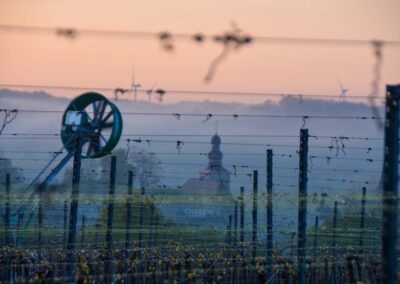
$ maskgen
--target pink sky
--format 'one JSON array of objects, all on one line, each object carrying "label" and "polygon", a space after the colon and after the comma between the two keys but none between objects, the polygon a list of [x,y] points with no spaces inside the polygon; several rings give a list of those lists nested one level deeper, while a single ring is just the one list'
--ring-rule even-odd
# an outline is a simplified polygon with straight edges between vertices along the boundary
[{"label": "pink sky", "polygon": [[[290,93],[314,93],[339,94],[338,78],[350,90],[349,95],[366,95],[370,92],[374,59],[371,46],[345,46],[331,45],[256,43],[246,46],[231,54],[218,70],[213,81],[209,85],[202,82],[210,63],[221,51],[221,46],[211,42],[199,45],[186,41],[176,41],[176,50],[172,53],[163,52],[157,39],[90,37],[79,37],[74,40],[41,34],[12,33],[0,30],[0,84],[64,85],[68,86],[129,87],[131,82],[132,66],[134,62],[136,79],[147,89],[157,81],[157,87],[167,89],[224,90]],[[400,2],[396,0],[349,0],[324,1],[320,0],[294,1],[207,0],[199,1],[176,0],[160,1],[147,1],[49,0],[24,1],[20,0],[1,0],[0,5],[0,24],[145,31],[162,31],[195,33],[199,32],[215,34],[227,31],[232,21],[251,35],[289,37],[400,40]],[[386,83],[400,83],[400,47],[386,46],[384,50],[381,91]],[[227,101],[258,102],[267,98],[214,97],[196,97]],[[166,97],[167,102],[194,98],[170,95]],[[55,93],[72,97],[79,94],[72,91]]]}]

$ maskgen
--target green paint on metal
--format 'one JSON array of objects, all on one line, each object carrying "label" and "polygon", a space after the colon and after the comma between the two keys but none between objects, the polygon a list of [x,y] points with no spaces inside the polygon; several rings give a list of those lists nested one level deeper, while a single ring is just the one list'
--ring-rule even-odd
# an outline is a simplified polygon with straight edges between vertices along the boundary
[{"label": "green paint on metal", "polygon": [[68,106],[63,115],[62,121],[61,138],[65,148],[69,152],[74,152],[74,137],[79,134],[83,141],[83,147],[85,148],[82,153],[82,158],[99,158],[111,153],[118,143],[120,139],[122,132],[123,123],[121,114],[117,107],[104,96],[95,92],[89,92],[81,95],[73,100]]}]

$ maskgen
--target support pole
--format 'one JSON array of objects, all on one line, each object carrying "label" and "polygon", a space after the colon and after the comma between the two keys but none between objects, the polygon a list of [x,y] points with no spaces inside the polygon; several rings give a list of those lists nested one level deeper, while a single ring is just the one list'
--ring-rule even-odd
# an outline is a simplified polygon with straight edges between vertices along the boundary
[{"label": "support pole", "polygon": [[64,229],[63,236],[63,244],[65,248],[67,244],[67,234],[68,236],[67,229],[67,217],[68,211],[67,207],[68,203],[67,205],[67,200],[65,200],[64,203],[64,218],[63,222],[64,220],[63,229]]},{"label": "support pole", "polygon": [[[5,211],[5,242],[6,246],[11,245],[10,219],[10,174],[6,174],[6,179],[5,184],[6,186],[5,191],[6,189]],[[6,283],[11,283],[12,276],[11,273],[11,251],[6,250],[4,254],[4,263],[0,271],[4,272],[3,273],[2,277]]]},{"label": "support pole", "polygon": [[243,259],[244,255],[244,216],[244,187],[241,187],[240,190],[240,242],[241,256]]},{"label": "support pole", "polygon": [[258,200],[257,196],[258,192],[258,171],[256,170],[254,171],[253,172],[253,202],[252,223],[252,284],[256,283],[256,267],[257,245],[257,217],[258,211],[257,213],[258,205]]},{"label": "support pole", "polygon": [[78,210],[79,188],[80,179],[81,161],[81,157],[82,147],[81,138],[78,134],[75,139],[74,159],[73,166],[73,172],[72,187],[70,209],[69,224],[68,245],[67,243],[68,259],[67,272],[69,281],[75,282],[75,273],[76,259],[75,255],[76,239],[77,217]]},{"label": "support pole", "polygon": [[[159,221],[159,217],[156,211],[154,217],[154,221],[153,238],[153,247],[156,247],[157,245],[158,235]],[[155,206],[154,204],[153,206]]]},{"label": "support pole", "polygon": [[130,254],[129,252],[131,248],[131,228],[132,208],[132,201],[133,181],[133,171],[129,171],[128,174],[128,193],[126,207],[127,214],[126,223],[126,232],[125,245],[125,249],[128,257]]},{"label": "support pole", "polygon": [[148,247],[151,247],[152,245],[152,241],[154,230],[153,232],[154,226],[154,214],[155,208],[153,202],[153,200],[151,200],[151,201],[148,205],[148,206],[150,210],[149,230],[148,231]]},{"label": "support pole", "polygon": [[43,221],[43,203],[42,199],[43,191],[41,188],[39,188],[38,193],[39,198],[38,213],[38,243],[39,251],[41,254],[42,244],[42,239]]},{"label": "support pole", "polygon": [[6,194],[5,199],[5,244],[10,246],[11,242],[10,221],[10,174],[6,174],[5,187]]},{"label": "support pole", "polygon": [[234,211],[233,219],[234,229],[233,244],[236,246],[238,239],[238,202],[239,201],[235,200]]},{"label": "support pole", "polygon": [[313,255],[314,261],[315,266],[317,263],[317,253],[318,237],[318,228],[319,218],[317,215],[315,218],[314,235],[314,240],[313,247],[314,257]]},{"label": "support pole", "polygon": [[382,236],[382,248],[383,282],[388,284],[397,283],[397,251],[398,207],[398,155],[399,151],[398,147],[399,131],[399,112],[400,90],[400,85],[388,85],[386,93],[386,120],[385,127],[384,150],[383,183],[383,213]]},{"label": "support pole", "polygon": [[81,245],[84,245],[85,233],[86,217],[85,215],[82,215],[82,221],[81,236]]},{"label": "support pole", "polygon": [[144,202],[145,188],[143,187],[141,188],[140,203],[140,211],[139,222],[138,243],[138,254],[137,252],[138,258],[137,270],[136,277],[136,283],[140,284],[141,282],[142,284],[142,262],[141,264],[142,258],[143,238],[144,218]]},{"label": "support pole", "polygon": [[16,248],[18,248],[20,244],[22,237],[23,239],[21,227],[24,214],[25,213],[18,213],[17,225],[16,234],[15,244]]},{"label": "support pole", "polygon": [[111,283],[112,279],[113,270],[112,241],[113,220],[114,208],[114,195],[115,191],[116,173],[116,157],[112,155],[111,160],[110,173],[109,196],[108,208],[107,227],[106,235],[107,255],[107,264],[105,268],[105,274],[106,283]]},{"label": "support pole", "polygon": [[365,214],[366,196],[366,187],[363,187],[362,190],[361,208],[360,219],[360,237],[359,244],[360,250],[362,253],[364,243],[365,227]]},{"label": "support pole", "polygon": [[143,238],[144,217],[144,202],[145,188],[143,187],[141,188],[140,205],[140,210],[139,225],[138,244],[140,250],[143,246],[142,242]]},{"label": "support pole", "polygon": [[298,253],[297,257],[298,261],[298,284],[306,284],[306,246],[307,216],[307,178],[308,146],[308,129],[300,129],[300,147],[299,154],[300,158],[299,163],[299,196],[298,229]]},{"label": "support pole", "polygon": [[232,222],[233,220],[232,215],[229,215],[229,219],[227,229],[227,243],[228,245],[232,245]]},{"label": "support pole", "polygon": [[338,203],[336,200],[334,203],[333,221],[332,238],[332,249],[335,249],[337,244],[336,239],[337,220],[338,204]]},{"label": "support pole", "polygon": [[266,175],[267,179],[266,178],[267,197],[266,195],[267,200],[266,204],[267,220],[267,256],[266,260],[267,270],[267,279],[271,279],[271,283],[273,283],[273,278],[271,278],[273,274],[273,261],[272,257],[273,249],[273,210],[272,206],[273,184],[273,152],[270,148],[267,151],[267,171]]}]

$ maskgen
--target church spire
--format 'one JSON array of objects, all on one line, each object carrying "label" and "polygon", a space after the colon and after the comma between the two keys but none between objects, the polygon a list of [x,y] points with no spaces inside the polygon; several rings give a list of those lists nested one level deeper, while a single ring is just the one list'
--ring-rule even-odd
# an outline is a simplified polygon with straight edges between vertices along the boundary
[{"label": "church spire", "polygon": [[209,166],[213,167],[218,166],[222,166],[222,159],[223,155],[220,149],[221,139],[218,134],[215,134],[212,138],[211,140],[212,148],[208,155],[209,161]]}]

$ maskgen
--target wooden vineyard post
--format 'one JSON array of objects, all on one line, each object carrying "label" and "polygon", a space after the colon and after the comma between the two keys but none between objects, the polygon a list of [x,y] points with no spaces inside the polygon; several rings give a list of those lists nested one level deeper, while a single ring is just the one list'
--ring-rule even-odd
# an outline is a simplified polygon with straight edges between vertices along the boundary
[{"label": "wooden vineyard post", "polygon": [[82,215],[82,220],[81,235],[81,244],[84,245],[85,233],[86,217],[85,215]]},{"label": "wooden vineyard post", "polygon": [[244,211],[244,187],[241,187],[240,190],[240,254],[241,260],[240,267],[238,275],[240,277],[239,279],[243,282],[245,282],[246,278],[244,272],[243,266],[244,256],[244,244],[245,240],[244,233],[244,224],[245,220]]},{"label": "wooden vineyard post", "polygon": [[318,228],[319,218],[317,215],[315,218],[314,233],[313,254],[314,264],[318,263],[317,262],[317,253],[318,237]]},{"label": "wooden vineyard post", "polygon": [[[273,247],[273,216],[272,199],[273,191],[272,193],[273,187],[273,152],[270,148],[267,151],[267,170],[266,177],[267,175],[266,184],[267,194],[266,198],[267,198],[266,204],[267,220],[267,254],[266,258],[267,272],[267,279],[271,278],[273,274],[273,263],[272,259]],[[273,284],[273,280],[271,279],[271,280]]]},{"label": "wooden vineyard post", "polygon": [[233,242],[236,247],[238,240],[238,202],[239,201],[235,200],[234,210],[233,219],[234,233]]},{"label": "wooden vineyard post", "polygon": [[112,247],[112,241],[113,241],[112,237],[113,225],[114,203],[115,186],[116,178],[116,157],[112,155],[111,160],[110,178],[109,191],[109,199],[108,206],[107,225],[106,237],[107,255],[107,261],[105,269],[105,275],[106,283],[111,283],[112,276],[113,272]]},{"label": "wooden vineyard post", "polygon": [[126,226],[125,245],[125,249],[127,253],[127,257],[131,254],[129,252],[131,248],[131,228],[132,208],[132,202],[133,182],[133,171],[129,171],[128,174],[128,193],[126,207]]},{"label": "wooden vineyard post", "polygon": [[5,227],[5,243],[6,245],[10,245],[11,241],[10,222],[10,174],[6,174],[5,185],[5,192],[6,190],[5,199],[5,213],[4,217]]},{"label": "wooden vineyard post", "polygon": [[365,225],[365,214],[366,196],[366,187],[363,187],[362,190],[361,208],[360,217],[360,237],[359,244],[360,250],[362,253],[364,243]]},{"label": "wooden vineyard post", "polygon": [[233,220],[232,215],[229,215],[227,228],[226,235],[226,242],[228,245],[232,245],[232,222]]},{"label": "wooden vineyard post", "polygon": [[252,284],[256,283],[257,279],[256,274],[256,267],[257,245],[257,231],[258,203],[258,171],[256,170],[254,171],[253,172],[253,202],[252,223],[252,264],[251,262],[252,268]]},{"label": "wooden vineyard post", "polygon": [[40,187],[39,191],[39,195],[38,214],[38,247],[40,252],[42,248],[42,240],[43,222],[43,200],[42,202],[43,196],[43,191]]},{"label": "wooden vineyard post", "polygon": [[143,187],[141,188],[140,203],[140,211],[139,222],[138,243],[138,254],[137,252],[138,258],[136,283],[141,283],[142,269],[142,262],[141,264],[142,258],[142,250],[143,246],[142,242],[143,238],[144,218],[144,204],[145,188]]},{"label": "wooden vineyard post", "polygon": [[384,150],[383,181],[383,213],[382,236],[382,254],[383,276],[383,283],[391,284],[397,283],[397,251],[398,207],[398,155],[399,151],[398,147],[399,139],[399,112],[400,90],[400,85],[394,86],[387,86],[386,97],[386,118],[385,127]]},{"label": "wooden vineyard post", "polygon": [[64,202],[64,212],[63,229],[63,244],[65,248],[67,244],[68,228],[67,222],[68,212],[68,204],[66,199]]},{"label": "wooden vineyard post", "polygon": [[338,202],[336,201],[335,200],[334,205],[333,220],[332,237],[332,249],[334,250],[336,249],[337,241],[336,243],[336,238],[337,220],[338,206]]},{"label": "wooden vineyard post", "polygon": [[241,256],[243,259],[244,255],[244,241],[245,243],[244,234],[244,195],[244,187],[241,187],[240,190],[240,242]]},{"label": "wooden vineyard post", "polygon": [[299,169],[299,196],[298,229],[298,253],[297,257],[298,265],[298,284],[306,284],[306,243],[307,221],[307,178],[308,146],[308,129],[301,129],[300,132]]},{"label": "wooden vineyard post", "polygon": [[76,258],[75,253],[76,239],[77,217],[78,210],[79,192],[80,175],[81,165],[81,159],[82,145],[81,138],[78,134],[75,139],[73,170],[72,191],[71,196],[70,211],[67,249],[68,251],[68,263],[67,267],[68,281],[75,282],[75,274]]}]

